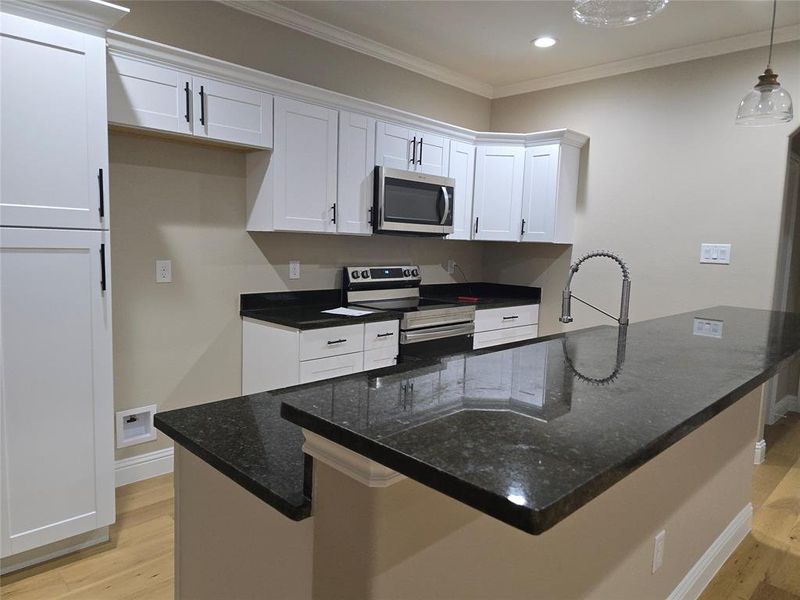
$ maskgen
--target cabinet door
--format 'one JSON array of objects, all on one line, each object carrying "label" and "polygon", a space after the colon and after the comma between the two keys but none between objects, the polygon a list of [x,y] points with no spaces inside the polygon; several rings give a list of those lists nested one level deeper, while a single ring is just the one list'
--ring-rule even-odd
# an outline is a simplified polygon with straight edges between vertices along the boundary
[{"label": "cabinet door", "polygon": [[192,133],[192,99],[191,76],[178,71],[128,58],[111,55],[108,62],[108,121],[113,123],[140,128],[152,129],[188,135]]},{"label": "cabinet door", "polygon": [[101,218],[101,199],[107,197],[107,139],[105,39],[4,13],[0,25],[0,106],[0,152],[2,159],[0,169],[0,224],[5,225],[98,229],[108,227],[108,207],[104,205]]},{"label": "cabinet door", "polygon": [[272,156],[274,179],[274,226],[275,230],[319,232],[335,232],[334,214],[337,186],[338,113],[334,110],[293,100],[277,97],[275,101],[275,144]]},{"label": "cabinet door", "polygon": [[554,144],[528,148],[525,152],[524,184],[521,227],[522,235],[522,241],[531,242],[554,242],[558,188],[559,144]]},{"label": "cabinet door", "polygon": [[417,150],[415,170],[423,173],[440,176],[446,176],[449,165],[450,140],[441,136],[432,134],[422,131],[417,131],[415,134],[417,142]]},{"label": "cabinet door", "polygon": [[15,554],[113,523],[114,517],[112,357],[110,280],[106,272],[106,291],[101,289],[102,267],[101,249],[105,249],[105,267],[109,266],[109,233],[100,231],[24,229],[4,228],[0,233],[0,263],[2,267],[0,291],[1,372],[0,405],[3,444],[2,461],[2,506],[0,527],[3,556]]},{"label": "cabinet door", "polygon": [[192,77],[193,103],[193,135],[200,137],[261,148],[271,148],[273,144],[273,97],[262,92],[205,78]]},{"label": "cabinet door", "polygon": [[414,170],[416,157],[416,146],[415,133],[412,129],[388,123],[378,122],[376,128],[376,165],[405,170]]},{"label": "cabinet door", "polygon": [[370,215],[373,198],[373,182],[375,147],[375,120],[362,115],[346,112],[340,112],[339,117],[338,189],[336,230],[341,233],[360,234],[371,234],[372,230]]},{"label": "cabinet door", "polygon": [[454,231],[446,239],[467,240],[471,238],[472,227],[473,189],[475,166],[475,145],[451,140],[449,158],[448,177],[455,179],[454,204],[453,202]]},{"label": "cabinet door", "polygon": [[520,236],[524,161],[524,148],[499,146],[478,146],[476,154],[476,167],[475,178],[473,239],[501,241],[518,241]]}]

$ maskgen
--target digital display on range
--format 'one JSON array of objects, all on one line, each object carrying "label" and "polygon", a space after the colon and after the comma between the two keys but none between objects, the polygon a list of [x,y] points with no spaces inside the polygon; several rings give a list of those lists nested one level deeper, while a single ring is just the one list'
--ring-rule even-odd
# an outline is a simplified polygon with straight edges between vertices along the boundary
[{"label": "digital display on range", "polygon": [[403,272],[402,268],[371,268],[370,271],[370,275],[372,279],[378,279],[401,278],[403,277]]}]

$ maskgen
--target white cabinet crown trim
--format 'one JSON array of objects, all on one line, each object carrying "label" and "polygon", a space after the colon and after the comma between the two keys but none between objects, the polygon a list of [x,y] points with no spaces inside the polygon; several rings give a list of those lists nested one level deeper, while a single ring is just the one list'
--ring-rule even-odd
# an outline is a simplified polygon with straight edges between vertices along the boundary
[{"label": "white cabinet crown trim", "polygon": [[480,132],[324,89],[218,59],[115,31],[108,31],[108,51],[113,55],[124,56],[179,70],[194,75],[209,76],[222,81],[338,110],[352,111],[381,120],[417,127],[458,140],[480,144],[506,144],[526,146],[554,143],[581,147],[590,139],[586,135],[564,128],[540,132],[516,133]]},{"label": "white cabinet crown trim", "polygon": [[128,8],[100,0],[89,0],[85,2],[56,2],[45,0],[2,0],[2,12],[13,14],[54,25],[87,33],[105,36],[107,30],[130,12]]}]

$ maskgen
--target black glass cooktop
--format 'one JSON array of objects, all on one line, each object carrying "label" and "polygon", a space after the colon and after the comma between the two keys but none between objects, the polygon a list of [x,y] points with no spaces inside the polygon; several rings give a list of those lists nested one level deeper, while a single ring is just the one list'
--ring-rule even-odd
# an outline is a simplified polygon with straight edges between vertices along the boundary
[{"label": "black glass cooktop", "polygon": [[407,298],[367,301],[359,302],[352,305],[389,311],[410,312],[416,311],[450,307],[459,305],[454,303],[440,300],[412,297]]}]

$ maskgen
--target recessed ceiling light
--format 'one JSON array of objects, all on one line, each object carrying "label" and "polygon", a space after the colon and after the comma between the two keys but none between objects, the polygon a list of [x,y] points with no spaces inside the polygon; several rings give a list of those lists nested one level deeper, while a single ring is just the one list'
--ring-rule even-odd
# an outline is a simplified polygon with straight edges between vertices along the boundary
[{"label": "recessed ceiling light", "polygon": [[538,48],[547,48],[551,47],[555,45],[557,41],[556,39],[548,36],[544,36],[534,39],[532,42],[533,45]]}]

